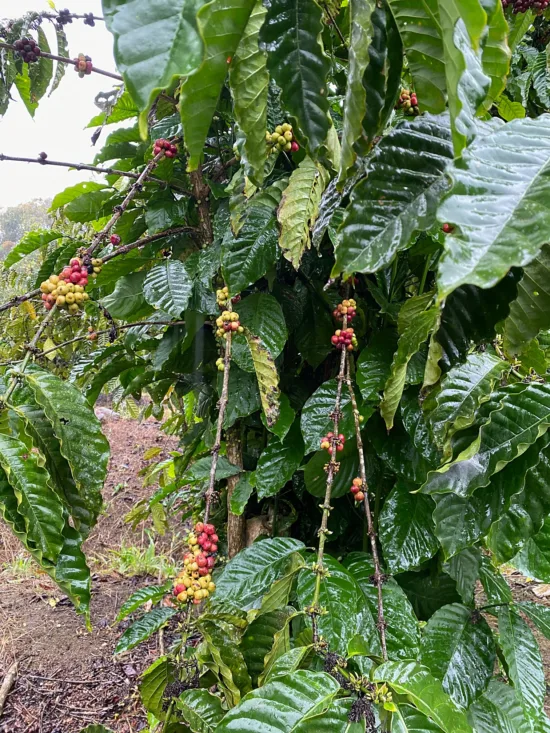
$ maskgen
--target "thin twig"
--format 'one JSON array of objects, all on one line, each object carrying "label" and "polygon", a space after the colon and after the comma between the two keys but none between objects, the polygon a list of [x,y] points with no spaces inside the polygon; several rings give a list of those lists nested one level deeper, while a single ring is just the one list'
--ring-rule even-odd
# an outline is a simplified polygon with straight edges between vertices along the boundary
[{"label": "thin twig", "polygon": [[91,256],[109,234],[111,230],[126,210],[128,206],[134,198],[143,188],[143,183],[149,175],[163,158],[165,154],[164,149],[150,160],[129,191],[122,203],[114,208],[114,213],[103,229],[94,236],[91,244],[86,251],[87,256]]},{"label": "thin twig", "polygon": [[[78,170],[86,170],[107,175],[116,175],[137,180],[140,174],[129,171],[123,171],[108,167],[103,167],[86,164],[65,162],[39,158],[32,158],[11,156],[0,153],[0,161],[21,162],[62,167]],[[172,183],[167,182],[157,177],[149,175],[148,180],[159,184],[164,187],[169,187],[175,190],[190,196],[193,194],[190,191]]]},{"label": "thin twig", "polygon": [[[228,401],[229,378],[231,355],[232,331],[227,331],[224,339],[225,343],[224,362],[223,380],[221,396],[218,405],[218,416],[215,441],[211,451],[212,459],[208,488],[205,495],[206,505],[205,503],[204,523],[208,522],[211,506],[215,491],[216,472],[221,444],[221,440],[224,420]],[[231,311],[231,299],[228,299],[226,310]]]},{"label": "thin twig", "polygon": [[344,48],[348,48],[346,40],[341,30],[337,24],[335,19],[329,7],[328,3],[324,2],[322,6],[328,16],[330,20],[331,25],[336,31]]},{"label": "thin twig", "polygon": [[[331,440],[331,450],[328,465],[326,487],[324,501],[322,507],[323,511],[320,528],[318,532],[319,540],[316,565],[315,564],[316,582],[310,615],[312,619],[313,629],[313,640],[315,644],[319,641],[316,619],[320,612],[318,606],[322,579],[326,574],[324,563],[324,550],[328,528],[328,519],[332,509],[331,504],[332,487],[337,464],[336,458],[338,441],[338,432],[341,408],[342,385],[345,378],[345,370],[347,359],[347,351],[344,345],[341,352],[339,372],[337,379],[337,392],[332,416],[333,424],[333,436]],[[347,326],[347,316],[344,315],[342,329],[345,330]]]},{"label": "thin twig", "polygon": [[369,535],[375,571],[373,579],[378,591],[378,623],[383,659],[387,662],[386,626],[384,612],[382,588],[385,576],[381,573],[376,535],[369,500],[369,493],[363,447],[357,402],[351,379],[349,360],[346,371],[346,380],[351,401],[354,419],[361,480],[364,494],[364,509],[366,514],[368,535]]},{"label": "thin twig", "polygon": [[[70,65],[77,66],[79,62],[78,60],[74,60],[66,57],[44,52],[41,53],[39,58],[46,58]],[[100,69],[93,66],[91,70],[92,72],[123,82],[123,77],[118,74]],[[0,41],[0,48],[4,48],[15,52],[16,50],[14,45]]]},{"label": "thin twig", "polygon": [[18,670],[18,662],[14,662],[8,669],[5,677],[0,688],[0,718],[2,715],[3,709],[7,698],[15,682],[17,676]]},{"label": "thin twig", "polygon": [[[40,15],[42,18],[46,18],[52,20],[57,20],[59,14],[50,13],[46,12],[41,12]],[[88,14],[82,14],[70,13],[64,17],[69,17],[73,19],[84,19],[91,16]],[[100,16],[93,15],[93,21],[104,21],[104,17]]]}]

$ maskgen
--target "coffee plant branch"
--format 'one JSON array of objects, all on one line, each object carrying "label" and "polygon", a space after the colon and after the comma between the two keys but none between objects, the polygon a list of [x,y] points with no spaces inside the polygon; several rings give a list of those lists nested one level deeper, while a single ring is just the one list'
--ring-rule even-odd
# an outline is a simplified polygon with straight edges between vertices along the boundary
[{"label": "coffee plant branch", "polygon": [[[41,52],[40,56],[49,59],[75,66],[76,67],[79,63],[78,59],[71,59],[67,57],[44,52]],[[123,78],[121,75],[100,69],[93,66],[91,68],[91,72],[99,74],[122,82]],[[16,52],[15,45],[3,42],[0,42],[0,48],[2,48]]]},{"label": "coffee plant branch", "polygon": [[[130,171],[124,171],[108,167],[104,167],[87,164],[56,161],[51,160],[42,157],[43,153],[37,158],[32,158],[11,156],[0,153],[0,161],[21,162],[70,168],[76,170],[86,170],[107,175],[116,175],[137,180],[140,174]],[[165,181],[157,177],[149,175],[148,180],[152,182],[157,183],[163,188],[169,188],[187,195],[192,195],[190,191],[176,184]]]},{"label": "coffee plant branch", "polygon": [[[324,565],[324,549],[328,533],[328,521],[331,510],[331,499],[334,476],[338,469],[339,465],[336,459],[337,450],[340,443],[338,432],[341,413],[342,386],[345,379],[345,373],[348,354],[346,348],[342,348],[340,361],[339,372],[337,378],[337,389],[334,409],[330,416],[333,422],[333,433],[330,443],[330,459],[328,463],[325,495],[322,507],[322,514],[321,525],[318,531],[319,541],[315,567],[316,581],[312,604],[309,610],[313,626],[313,640],[315,644],[319,642],[316,620],[321,611],[318,606],[322,579],[326,573]],[[347,329],[347,316],[344,314],[342,329]]]},{"label": "coffee plant branch", "polygon": [[365,495],[363,501],[367,522],[367,529],[369,537],[375,570],[373,581],[377,588],[378,598],[378,624],[383,658],[387,661],[386,626],[384,612],[382,588],[385,576],[381,573],[376,533],[369,501],[369,495],[362,437],[361,432],[360,416],[356,398],[351,379],[349,359],[346,368],[346,381],[351,401],[354,420],[357,447],[359,459],[360,477],[362,481],[362,489]]},{"label": "coffee plant branch", "polygon": [[113,215],[102,230],[95,235],[91,244],[86,251],[87,256],[91,256],[109,234],[112,228],[123,214],[138,192],[142,191],[144,181],[147,179],[151,171],[155,169],[158,164],[164,157],[166,151],[162,150],[150,160],[135,182],[131,187],[127,195],[121,204],[114,207],[114,211]]},{"label": "coffee plant branch", "polygon": [[[133,249],[143,247],[150,243],[166,237],[176,235],[182,233],[190,233],[196,231],[193,227],[175,227],[140,239],[118,248],[113,252],[107,255],[102,258],[104,263],[114,258],[127,253]],[[19,296],[16,296],[0,306],[0,312],[6,311],[23,303],[39,295],[42,291],[38,288]]]}]

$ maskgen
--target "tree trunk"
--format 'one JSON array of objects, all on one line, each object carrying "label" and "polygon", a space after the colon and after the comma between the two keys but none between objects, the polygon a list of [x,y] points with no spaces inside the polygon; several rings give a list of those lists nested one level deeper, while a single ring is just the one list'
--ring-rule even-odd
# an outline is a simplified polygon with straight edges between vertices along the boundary
[{"label": "tree trunk", "polygon": [[[230,503],[231,497],[236,486],[240,478],[240,474],[227,479],[227,498],[228,516],[227,527],[228,549],[228,555],[230,559],[245,547],[246,537],[245,538],[246,522],[244,514],[237,516],[230,511]],[[227,457],[230,463],[242,468],[242,456],[241,433],[239,422],[226,432],[226,449]]]}]

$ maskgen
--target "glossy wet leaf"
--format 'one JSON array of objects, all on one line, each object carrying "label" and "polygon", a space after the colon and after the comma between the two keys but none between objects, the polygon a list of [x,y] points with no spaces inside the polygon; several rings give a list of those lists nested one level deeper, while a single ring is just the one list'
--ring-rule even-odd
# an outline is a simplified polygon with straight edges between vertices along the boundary
[{"label": "glossy wet leaf", "polygon": [[246,730],[264,733],[286,733],[293,730],[299,730],[299,725],[313,715],[321,713],[329,708],[339,689],[338,683],[326,673],[300,670],[295,672],[277,677],[258,690],[254,690],[246,696],[237,707],[230,710],[216,729],[216,733],[242,733]]},{"label": "glossy wet leaf", "polygon": [[522,350],[529,339],[535,337],[541,329],[547,329],[550,325],[548,314],[550,307],[550,293],[547,286],[550,281],[550,248],[546,244],[537,256],[524,270],[523,275],[518,285],[518,292],[517,297],[510,305],[510,313],[503,326],[504,334],[504,346],[508,354],[516,354]]},{"label": "glossy wet leaf", "polygon": [[200,66],[186,77],[181,87],[180,98],[180,110],[182,119],[185,145],[189,153],[188,170],[195,170],[203,158],[203,148],[227,73],[227,68],[239,46],[255,4],[255,0],[212,0],[199,8],[196,16],[198,29],[204,48],[204,54]]},{"label": "glossy wet leaf", "polygon": [[102,506],[102,498],[101,493],[106,475],[109,456],[109,444],[102,431],[100,422],[79,389],[75,386],[49,372],[34,369],[25,373],[25,381],[32,391],[37,402],[42,408],[58,441],[61,454],[68,462],[74,481],[90,512],[96,518]]},{"label": "glossy wet leaf", "polygon": [[499,641],[508,669],[508,675],[514,685],[519,700],[527,716],[532,720],[538,718],[542,711],[546,689],[543,665],[538,643],[528,625],[515,610],[509,607],[501,607],[498,612],[499,628]]},{"label": "glossy wet leaf", "polygon": [[466,714],[455,705],[443,690],[441,683],[432,676],[426,668],[415,662],[387,662],[376,669],[373,676],[374,680],[388,683],[397,693],[405,695],[418,709],[433,720],[446,733],[472,733],[472,729],[467,720]]},{"label": "glossy wet leaf", "polygon": [[118,641],[115,648],[114,653],[117,654],[131,650],[139,644],[148,639],[169,621],[177,612],[176,608],[163,607],[156,608],[146,613],[129,627],[122,635]]},{"label": "glossy wet leaf", "polygon": [[3,262],[4,267],[9,268],[28,255],[44,247],[50,243],[62,237],[62,234],[53,230],[37,230],[24,235],[19,241],[11,250]]},{"label": "glossy wet leaf", "polygon": [[[319,605],[328,610],[328,614],[320,616],[317,620],[319,632],[328,642],[331,649],[342,656],[346,655],[349,642],[358,634],[362,637],[370,652],[376,655],[380,654],[380,641],[373,616],[358,582],[351,573],[332,557],[325,555],[325,565],[330,574],[322,580],[320,592]],[[310,606],[313,600],[316,577],[310,568],[304,568],[298,578],[297,593],[300,607]]]},{"label": "glossy wet leaf", "polygon": [[397,346],[397,336],[394,331],[387,329],[374,334],[372,339],[362,352],[356,362],[356,381],[364,400],[371,399],[377,401],[379,398],[378,393],[382,390],[389,376],[394,352]]},{"label": "glossy wet leaf", "polygon": [[290,637],[288,625],[289,617],[296,613],[292,607],[283,607],[261,615],[250,623],[243,635],[240,645],[244,658],[254,686],[258,686],[258,679],[267,667],[268,663],[270,667],[278,657],[290,650]]},{"label": "glossy wet leaf", "polygon": [[163,717],[165,700],[163,699],[166,688],[177,679],[177,668],[171,659],[165,656],[161,656],[154,661],[142,674],[139,685],[139,692],[142,703],[147,711],[151,712],[160,717]]},{"label": "glossy wet leaf", "polygon": [[513,687],[496,680],[492,680],[484,694],[473,704],[470,711],[471,719],[478,733],[494,733],[494,731],[502,731],[502,733],[530,733],[533,729],[530,723],[526,718],[520,703],[516,695]]},{"label": "glossy wet leaf", "polygon": [[267,108],[269,75],[267,71],[267,57],[265,52],[259,48],[259,33],[265,19],[266,9],[261,2],[256,2],[229,68],[229,82],[233,97],[235,117],[244,136],[243,153],[246,175],[260,185],[264,177],[264,166],[267,159],[267,151],[265,141],[265,135],[267,127]]},{"label": "glossy wet leaf", "polygon": [[[331,379],[320,386],[306,402],[302,409],[301,418],[301,426],[305,447],[306,454],[319,449],[321,438],[331,430],[332,424],[330,416],[334,409],[337,390],[337,379]],[[347,437],[352,436],[354,427],[350,396],[344,384],[342,391],[340,404],[342,415],[339,425],[340,432]]]},{"label": "glossy wet leaf", "polygon": [[225,714],[220,698],[203,688],[185,690],[179,697],[176,704],[177,708],[181,713],[186,723],[190,725],[192,730],[196,733],[213,733]]},{"label": "glossy wet leaf", "polygon": [[[386,639],[388,654],[391,660],[416,658],[418,654],[420,641],[418,623],[412,607],[404,592],[393,578],[387,578],[382,587],[384,617],[386,624]],[[353,552],[346,557],[345,564],[347,569],[360,585],[375,623],[378,621],[378,590],[372,580],[375,571],[371,556],[365,553]]]},{"label": "glossy wet leaf", "polygon": [[480,549],[474,548],[467,548],[455,555],[444,565],[444,570],[455,580],[458,591],[464,603],[469,606],[473,603],[477,581],[480,575],[481,557]]},{"label": "glossy wet leaf", "polygon": [[[287,339],[288,334],[283,311],[278,301],[271,295],[267,293],[255,293],[248,296],[234,306],[234,310],[238,313],[240,323],[249,330],[249,332],[260,339],[262,344],[269,352],[273,358],[277,358],[283,349]],[[240,367],[248,371],[255,371],[251,355],[246,342],[246,337],[241,335],[234,335],[232,339],[232,356]]]},{"label": "glossy wet leaf", "polygon": [[259,458],[256,470],[256,487],[259,499],[267,498],[274,495],[290,481],[295,472],[299,467],[304,455],[304,446],[298,421],[296,421],[282,442],[278,437],[273,436]]},{"label": "glossy wet leaf", "polygon": [[257,608],[262,597],[270,587],[273,582],[284,575],[294,553],[302,550],[304,546],[302,542],[291,538],[275,538],[260,541],[240,552],[224,569],[216,580],[216,600],[221,601],[225,600],[233,602],[237,599],[239,606],[243,609]]},{"label": "glossy wet leaf", "polygon": [[282,91],[282,104],[305,137],[308,150],[315,151],[324,143],[329,130],[327,76],[330,64],[321,44],[322,22],[321,9],[314,0],[271,0],[267,5],[268,12],[260,36],[268,55],[268,68],[272,77]]},{"label": "glossy wet leaf", "polygon": [[362,124],[366,106],[366,91],[362,81],[369,61],[369,48],[373,33],[373,26],[371,18],[375,7],[371,0],[352,0],[349,5],[350,21],[349,58],[348,75],[344,105],[344,122],[342,134],[342,151],[339,178],[340,184],[346,179],[350,168],[354,165],[357,156],[355,145],[362,132]]},{"label": "glossy wet leaf", "polygon": [[[449,188],[445,171],[453,156],[448,117],[423,116],[412,122],[404,122],[381,140],[367,164],[367,177],[361,180],[353,189],[336,250],[336,261],[333,274],[360,272],[374,273],[390,264],[397,252],[412,245],[414,233],[430,228],[435,221],[437,208],[442,196]],[[401,184],[395,186],[396,176]]]},{"label": "glossy wet leaf", "polygon": [[432,516],[434,506],[431,500],[426,501],[427,497],[417,494],[410,493],[414,488],[402,480],[398,480],[397,484],[385,501],[380,517],[380,539],[385,559],[392,573],[407,571],[418,567],[437,552],[439,544],[434,532],[434,526]]},{"label": "glossy wet leaf", "polygon": [[430,670],[433,675],[442,682],[443,688],[459,707],[468,708],[486,688],[493,673],[496,656],[495,646],[491,630],[483,618],[477,619],[471,610],[460,604],[451,604],[439,609],[430,620],[423,631],[420,658],[421,663]]},{"label": "glossy wet leaf", "polygon": [[412,0],[389,0],[389,5],[402,38],[404,49],[422,110],[435,113],[442,112],[445,108],[445,65],[437,0],[423,0],[419,2]]},{"label": "glossy wet leaf", "polygon": [[200,65],[203,51],[202,43],[197,26],[196,13],[201,5],[190,0],[179,0],[152,4],[147,0],[103,0],[103,10],[108,28],[115,38],[114,53],[117,67],[123,75],[129,92],[142,113],[141,125],[146,132],[146,112],[158,93],[172,84],[180,76],[188,74]]},{"label": "glossy wet leaf", "polygon": [[450,440],[454,433],[470,426],[475,420],[477,409],[481,403],[487,401],[494,387],[509,368],[506,362],[489,353],[471,353],[464,364],[455,366],[442,379],[440,391],[435,395],[435,406],[427,415],[436,440],[444,449],[445,456],[450,457],[451,449]]},{"label": "glossy wet leaf", "polygon": [[440,262],[438,282],[440,297],[444,298],[460,285],[473,284],[483,288],[491,287],[499,281],[512,266],[523,266],[530,262],[546,242],[544,231],[548,224],[549,214],[545,203],[549,187],[547,170],[550,165],[550,116],[543,115],[536,119],[514,120],[486,135],[478,136],[464,153],[462,162],[449,169],[453,184],[450,193],[439,209],[438,217],[441,222],[448,222],[457,228],[445,239],[445,252]]}]

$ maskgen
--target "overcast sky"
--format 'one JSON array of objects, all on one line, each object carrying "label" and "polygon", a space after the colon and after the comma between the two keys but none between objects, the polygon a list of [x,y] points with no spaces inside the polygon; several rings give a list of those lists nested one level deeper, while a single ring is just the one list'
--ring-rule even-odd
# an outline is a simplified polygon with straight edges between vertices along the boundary
[{"label": "overcast sky", "polygon": [[[92,163],[94,155],[101,146],[101,138],[94,150],[90,141],[93,129],[85,129],[88,122],[99,111],[93,102],[97,92],[110,90],[115,82],[107,77],[96,74],[79,78],[73,67],[69,65],[59,87],[50,98],[42,98],[33,120],[13,89],[13,99],[5,116],[0,118],[0,152],[17,156],[34,157],[44,150],[50,159],[77,162]],[[61,190],[82,180],[90,180],[94,176],[89,172],[69,171],[61,168],[20,163],[0,162],[0,209],[38,198],[51,197]],[[94,28],[84,25],[83,20],[76,20],[66,27],[70,56],[74,59],[80,52],[89,55],[97,67],[110,71],[116,71],[112,51],[112,39],[103,22],[97,22]],[[0,19],[19,17],[29,10],[50,10],[46,0],[0,0]],[[56,4],[58,9],[67,7],[74,12],[91,12],[101,16],[101,0],[62,0]],[[56,49],[55,40],[48,28],[49,23],[43,23],[54,54]],[[132,125],[130,120],[123,125]]]}]

